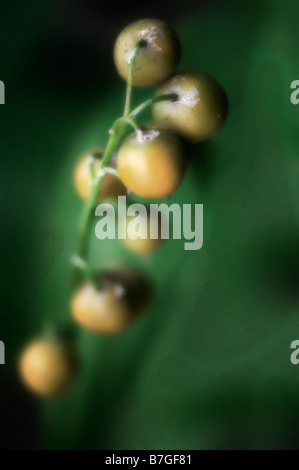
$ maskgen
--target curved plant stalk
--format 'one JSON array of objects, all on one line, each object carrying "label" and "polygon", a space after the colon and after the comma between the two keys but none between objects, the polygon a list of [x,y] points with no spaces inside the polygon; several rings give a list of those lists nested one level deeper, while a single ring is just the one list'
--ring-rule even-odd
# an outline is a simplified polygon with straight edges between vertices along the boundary
[{"label": "curved plant stalk", "polygon": [[142,40],[138,41],[134,48],[132,52],[132,54],[129,60],[128,67],[126,94],[124,113],[123,116],[125,117],[129,114],[131,102],[131,99],[134,74],[135,60],[138,54],[139,50],[147,45],[145,40],[141,39]]}]

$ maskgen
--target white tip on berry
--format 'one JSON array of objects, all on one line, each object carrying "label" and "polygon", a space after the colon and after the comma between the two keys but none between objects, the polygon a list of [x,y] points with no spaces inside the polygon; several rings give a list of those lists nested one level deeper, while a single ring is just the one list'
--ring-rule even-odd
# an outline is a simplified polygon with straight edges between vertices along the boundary
[{"label": "white tip on berry", "polygon": [[141,143],[148,142],[154,139],[160,135],[159,131],[153,129],[151,130],[145,130],[147,131],[138,130],[136,133],[136,140]]}]

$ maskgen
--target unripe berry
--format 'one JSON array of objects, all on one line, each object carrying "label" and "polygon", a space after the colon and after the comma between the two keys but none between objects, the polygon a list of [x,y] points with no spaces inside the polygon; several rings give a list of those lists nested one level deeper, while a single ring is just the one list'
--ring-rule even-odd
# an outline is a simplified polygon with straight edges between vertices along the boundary
[{"label": "unripe berry", "polygon": [[135,62],[133,81],[133,85],[139,87],[147,87],[157,85],[170,76],[174,71],[179,61],[180,55],[180,48],[179,41],[176,34],[170,26],[163,21],[152,19],[143,19],[135,22],[127,26],[119,35],[116,41],[114,51],[114,60],[118,72],[124,80],[127,80],[128,68],[135,46],[142,39],[145,43],[145,47],[140,48],[136,57]]},{"label": "unripe berry", "polygon": [[129,136],[122,145],[119,151],[117,159],[117,171],[122,181],[131,192],[141,197],[148,198],[160,198],[171,195],[179,186],[184,176],[186,167],[186,161],[182,145],[178,138],[172,133],[166,130],[156,129],[140,131]]},{"label": "unripe berry", "polygon": [[150,297],[150,290],[148,285],[144,278],[134,272],[128,271],[120,270],[106,273],[99,277],[99,287],[98,291],[91,282],[87,282],[76,291],[71,302],[71,310],[74,320],[84,328],[98,333],[109,334],[119,333],[129,326],[136,317],[148,304]]},{"label": "unripe berry", "polygon": [[162,101],[155,103],[152,108],[154,120],[158,126],[169,129],[194,142],[198,142],[207,139],[220,129],[226,120],[228,109],[228,103],[226,95],[224,91],[217,81],[205,74],[200,72],[189,72],[185,73],[180,73],[172,77],[159,87],[156,95],[173,94],[177,95],[176,101]]},{"label": "unripe berry", "polygon": [[77,363],[75,355],[69,344],[61,340],[41,338],[34,341],[29,344],[22,353],[20,358],[19,365],[20,374],[24,382],[33,392],[46,397],[54,397],[64,393],[72,381],[76,372],[77,367]]},{"label": "unripe berry", "polygon": [[[140,254],[149,254],[153,252],[159,248],[163,242],[161,235],[161,218],[160,214],[152,218],[149,209],[144,217],[143,214],[139,214],[138,219],[138,233],[143,235],[135,238],[136,235],[135,230],[135,223],[133,228],[132,225],[134,221],[135,217],[127,217],[127,221],[126,230],[127,234],[126,238],[122,240],[125,246],[131,251]],[[151,225],[152,227],[152,233],[158,236],[156,238],[151,238]],[[146,238],[142,237],[146,234]]]},{"label": "unripe berry", "polygon": [[[77,192],[82,199],[87,199],[90,193],[91,188],[90,163],[93,156],[96,157],[92,162],[94,172],[97,173],[100,168],[101,160],[104,150],[100,148],[96,148],[84,154],[78,162],[74,174],[74,184]],[[105,174],[98,195],[98,200],[127,194],[127,190],[121,181],[117,176],[110,174]],[[109,166],[113,167],[113,163]]]}]

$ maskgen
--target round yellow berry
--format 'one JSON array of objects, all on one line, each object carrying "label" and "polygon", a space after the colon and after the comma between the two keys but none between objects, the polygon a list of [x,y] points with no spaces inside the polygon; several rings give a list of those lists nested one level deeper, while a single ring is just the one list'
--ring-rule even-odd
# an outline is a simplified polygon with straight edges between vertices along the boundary
[{"label": "round yellow berry", "polygon": [[[74,182],[77,193],[83,199],[88,199],[91,189],[91,178],[89,165],[93,165],[93,170],[96,174],[100,170],[101,158],[104,151],[100,148],[92,150],[83,155],[77,164],[74,175]],[[98,194],[98,200],[115,197],[127,194],[127,190],[123,183],[117,176],[110,174],[105,174],[103,178],[102,184]]]},{"label": "round yellow berry", "polygon": [[74,352],[68,344],[60,340],[52,339],[37,339],[29,344],[22,353],[19,362],[19,368],[20,374],[24,382],[33,392],[46,397],[52,397],[60,395],[68,388],[74,377],[77,363]]},{"label": "round yellow berry", "polygon": [[118,72],[123,79],[127,81],[128,68],[135,46],[141,39],[145,46],[140,48],[135,59],[133,81],[133,85],[139,87],[145,87],[154,86],[160,83],[171,75],[174,71],[179,61],[180,55],[180,48],[179,41],[176,34],[168,24],[161,20],[149,19],[143,19],[135,22],[127,26],[119,35],[116,41],[114,51],[114,60]]}]

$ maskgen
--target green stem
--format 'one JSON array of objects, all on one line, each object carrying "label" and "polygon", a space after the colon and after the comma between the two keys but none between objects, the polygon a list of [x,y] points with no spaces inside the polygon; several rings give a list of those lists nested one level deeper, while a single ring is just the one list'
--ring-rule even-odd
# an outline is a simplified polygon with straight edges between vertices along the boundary
[{"label": "green stem", "polygon": [[136,133],[141,130],[140,129],[138,125],[135,120],[128,116],[128,117],[123,118],[123,120],[129,124],[134,130]]},{"label": "green stem", "polygon": [[92,157],[88,157],[90,158],[89,165],[89,175],[91,180],[92,180],[96,177],[95,176],[94,160],[96,160]]},{"label": "green stem", "polygon": [[75,255],[85,261],[87,257],[88,239],[89,234],[92,221],[93,211],[96,204],[99,192],[105,175],[105,171],[103,171],[108,164],[111,158],[117,149],[121,141],[126,135],[129,132],[128,129],[127,123],[121,119],[118,119],[114,124],[111,131],[109,140],[106,149],[102,158],[100,169],[92,180],[92,184],[90,194],[84,206],[79,225],[77,249]]},{"label": "green stem", "polygon": [[93,275],[92,271],[89,266],[88,263],[77,255],[73,255],[71,259],[72,265],[78,269],[83,273],[85,277],[92,280],[93,279]]},{"label": "green stem", "polygon": [[135,60],[140,48],[145,47],[146,47],[146,42],[145,40],[141,40],[139,41],[138,41],[133,50],[130,59],[129,57],[128,67],[127,82],[126,95],[124,112],[123,116],[125,117],[129,115],[130,110],[131,100],[134,71]]},{"label": "green stem", "polygon": [[117,170],[114,168],[108,167],[103,168],[105,169],[99,170],[102,171],[103,175],[109,174],[115,176],[119,178],[119,176]]},{"label": "green stem", "polygon": [[83,212],[79,223],[78,238],[78,243],[76,253],[76,255],[85,260],[87,253],[87,238],[89,233],[90,227],[92,220],[92,210],[96,203],[98,193],[100,189],[102,183],[103,177],[100,177],[93,182],[90,194],[84,206]]},{"label": "green stem", "polygon": [[129,113],[128,118],[135,119],[137,115],[138,115],[146,109],[155,103],[162,101],[171,101],[173,102],[177,100],[177,95],[175,94],[167,94],[163,95],[157,96],[147,100],[138,106],[132,111]]},{"label": "green stem", "polygon": [[[74,256],[82,260],[88,266],[87,260],[88,244],[88,240],[93,217],[93,211],[96,205],[99,193],[105,174],[111,171],[104,171],[111,158],[119,146],[124,137],[129,133],[132,126],[137,132],[139,129],[135,121],[136,116],[154,103],[165,100],[175,101],[178,97],[174,94],[166,94],[147,100],[126,116],[118,119],[113,124],[107,146],[102,158],[99,171],[95,175],[93,166],[91,161],[90,168],[90,173],[92,182],[90,194],[84,206],[79,225],[77,248]],[[144,41],[140,41],[136,46],[132,55],[129,70],[133,69],[134,60],[140,47],[144,47]],[[126,110],[127,114],[130,104],[130,91],[128,99],[126,102]],[[131,79],[127,82],[130,89],[132,80]],[[74,269],[78,269],[78,266],[74,265]],[[133,77],[129,72],[131,78]]]}]

